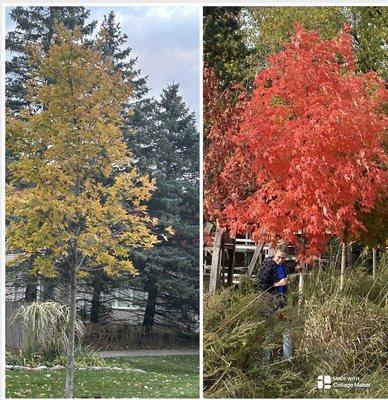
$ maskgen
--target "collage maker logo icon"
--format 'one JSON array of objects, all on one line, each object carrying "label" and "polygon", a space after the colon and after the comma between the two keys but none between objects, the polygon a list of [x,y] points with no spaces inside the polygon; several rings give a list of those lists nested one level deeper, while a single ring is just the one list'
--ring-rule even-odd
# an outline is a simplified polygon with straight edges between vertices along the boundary
[{"label": "collage maker logo icon", "polygon": [[331,387],[332,380],[331,376],[325,375],[319,375],[317,381],[317,385],[318,389],[330,389]]}]

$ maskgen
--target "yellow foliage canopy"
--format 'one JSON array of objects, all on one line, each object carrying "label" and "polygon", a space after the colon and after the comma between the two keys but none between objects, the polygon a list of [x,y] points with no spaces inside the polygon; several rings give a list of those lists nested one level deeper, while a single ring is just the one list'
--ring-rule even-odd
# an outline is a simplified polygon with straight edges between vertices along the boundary
[{"label": "yellow foliage canopy", "polygon": [[8,184],[6,210],[12,221],[8,227],[7,250],[35,256],[33,270],[49,277],[55,276],[57,264],[65,263],[80,276],[84,276],[86,267],[101,266],[110,274],[117,274],[123,270],[136,274],[136,270],[130,259],[131,249],[135,247],[152,247],[157,237],[151,233],[150,226],[157,222],[148,216],[145,203],[155,188],[152,180],[139,174],[131,164],[131,156],[122,138],[121,123],[123,105],[131,94],[131,86],[113,67],[111,60],[105,58],[97,48],[91,48],[81,43],[81,33],[68,31],[58,25],[56,39],[46,56],[38,46],[31,49],[31,60],[37,71],[29,85],[29,99],[32,104],[17,116],[7,116],[7,146],[14,156],[8,167],[10,179]]}]

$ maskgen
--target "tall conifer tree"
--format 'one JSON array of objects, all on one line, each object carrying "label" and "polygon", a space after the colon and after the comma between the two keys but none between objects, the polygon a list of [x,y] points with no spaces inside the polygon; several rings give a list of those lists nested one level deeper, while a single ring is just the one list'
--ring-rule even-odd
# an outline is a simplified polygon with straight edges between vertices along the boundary
[{"label": "tall conifer tree", "polygon": [[241,21],[240,14],[243,7],[204,7],[204,62],[213,69],[220,82],[223,90],[232,83],[242,83],[246,81],[246,70],[249,66],[248,61],[248,57],[251,51],[246,45],[243,39],[244,34],[241,28]]},{"label": "tall conifer tree", "polygon": [[28,51],[28,46],[32,44],[41,44],[44,52],[47,52],[53,41],[54,33],[54,26],[55,22],[59,22],[69,29],[73,29],[77,26],[84,36],[90,35],[96,26],[96,21],[87,22],[91,12],[83,7],[48,7],[35,6],[31,7],[15,7],[10,12],[10,17],[16,24],[15,29],[9,32],[6,37],[6,50],[13,53],[12,58],[6,61],[6,105],[11,111],[18,112],[27,102],[27,94],[25,85],[31,76],[32,68],[28,61],[29,56]]},{"label": "tall conifer tree", "polygon": [[[149,90],[147,86],[146,77],[141,76],[141,71],[137,67],[137,58],[132,56],[132,49],[127,46],[128,36],[122,32],[121,26],[116,20],[115,12],[112,10],[109,14],[105,16],[97,36],[96,44],[104,56],[112,61],[115,71],[119,72],[123,78],[128,80],[132,87],[132,94],[123,110],[122,115],[124,123],[121,128],[130,149],[133,143],[133,138],[136,134],[137,130],[144,128],[144,104],[148,104],[149,100],[145,97]],[[86,282],[87,286],[92,290],[90,317],[91,322],[98,322],[106,316],[106,312],[110,309],[110,294],[112,290],[126,284],[128,277],[124,277],[120,279],[108,277],[104,271],[96,270]],[[102,299],[104,293],[107,303]]]},{"label": "tall conifer tree", "polygon": [[149,213],[160,220],[159,227],[165,231],[160,233],[161,242],[149,252],[136,252],[135,258],[137,267],[141,268],[141,274],[134,280],[149,293],[142,325],[149,330],[154,325],[157,315],[169,324],[194,323],[198,308],[198,289],[199,273],[198,269],[199,193],[198,173],[199,169],[199,137],[195,122],[194,114],[190,112],[179,94],[179,84],[172,84],[163,90],[160,100],[155,103],[153,120],[154,125],[136,137],[137,144],[134,148],[135,156],[138,160],[140,171],[150,173],[156,180],[158,189],[149,205]]}]

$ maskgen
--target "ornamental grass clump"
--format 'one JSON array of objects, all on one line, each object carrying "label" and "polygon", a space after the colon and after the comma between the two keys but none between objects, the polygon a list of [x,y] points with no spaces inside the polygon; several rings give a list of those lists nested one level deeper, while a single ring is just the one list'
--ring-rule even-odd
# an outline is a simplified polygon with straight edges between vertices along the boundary
[{"label": "ornamental grass clump", "polygon": [[[388,379],[388,317],[387,297],[388,281],[387,259],[382,256],[376,280],[364,269],[357,265],[347,268],[344,290],[339,290],[340,273],[332,267],[318,271],[310,271],[305,279],[305,293],[303,306],[298,309],[298,292],[295,279],[290,286],[289,302],[282,319],[277,318],[276,313],[267,313],[264,297],[253,290],[253,285],[242,284],[240,288],[222,289],[213,296],[205,295],[204,314],[204,381],[205,397],[222,398],[311,398],[334,397],[344,398],[373,397],[383,398],[388,396],[388,391],[385,383]],[[357,377],[360,382],[372,385],[361,389],[333,387],[325,392],[316,388],[318,375]],[[282,360],[282,336],[288,319],[293,345],[293,363]],[[267,363],[262,360],[266,350],[271,349],[270,358]]]},{"label": "ornamental grass clump", "polygon": [[[204,334],[203,339],[204,347],[204,380],[205,396],[210,397],[222,397],[226,398],[239,397],[260,397],[272,392],[276,393],[276,382],[270,382],[271,378],[262,367],[262,355],[264,351],[273,345],[265,335],[268,330],[274,331],[273,340],[278,339],[280,333],[275,326],[275,318],[268,313],[268,306],[259,293],[255,292],[249,282],[244,282],[241,288],[237,289],[233,288],[223,289],[214,296],[206,295],[204,301]],[[256,384],[258,379],[262,385]]]},{"label": "ornamental grass clump", "polygon": [[[38,355],[43,362],[51,362],[55,357],[66,354],[66,351],[68,343],[67,330],[69,315],[69,307],[55,302],[35,302],[29,305],[20,307],[13,315],[13,323],[20,321],[25,330],[25,340],[22,351],[24,356],[28,359]],[[83,323],[77,318],[75,324],[76,335],[79,339],[83,333]]]},{"label": "ornamental grass clump", "polygon": [[[336,376],[358,377],[362,382],[371,384],[371,388],[366,388],[360,393],[364,397],[386,397],[388,393],[383,383],[388,377],[387,371],[388,359],[388,310],[387,306],[388,270],[383,257],[380,263],[380,271],[375,281],[364,269],[355,267],[347,271],[347,279],[342,293],[338,290],[339,284],[339,276],[331,269],[320,274],[320,279],[317,279],[319,272],[311,273],[306,284],[306,296],[303,315],[303,324],[298,328],[299,332],[296,336],[295,355],[307,376],[315,378],[321,374]],[[347,393],[342,387],[341,389],[331,389],[330,396],[351,397],[356,395],[350,389]],[[309,389],[308,394],[318,396],[318,391]],[[300,396],[304,395],[299,391]]]}]

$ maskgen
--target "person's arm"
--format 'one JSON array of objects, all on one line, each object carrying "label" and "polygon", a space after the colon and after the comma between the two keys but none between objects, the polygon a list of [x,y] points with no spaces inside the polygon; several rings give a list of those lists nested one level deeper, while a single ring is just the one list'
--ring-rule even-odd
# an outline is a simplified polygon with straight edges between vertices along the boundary
[{"label": "person's arm", "polygon": [[289,281],[287,277],[286,278],[282,278],[282,279],[278,281],[273,284],[274,287],[284,286],[288,285]]}]

